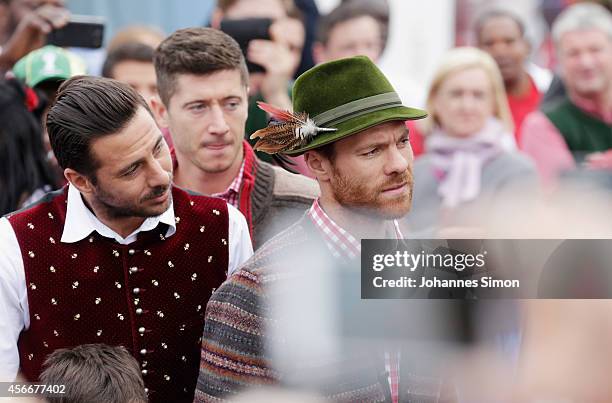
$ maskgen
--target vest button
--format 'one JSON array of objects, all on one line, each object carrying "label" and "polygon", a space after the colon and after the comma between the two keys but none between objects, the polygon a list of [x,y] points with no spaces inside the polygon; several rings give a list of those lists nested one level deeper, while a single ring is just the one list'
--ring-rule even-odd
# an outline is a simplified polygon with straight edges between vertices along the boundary
[{"label": "vest button", "polygon": [[145,349],[141,349],[140,352],[140,354],[144,356],[145,355],[147,354],[147,350]]},{"label": "vest button", "polygon": [[135,250],[133,249],[129,249],[128,251],[129,255],[133,255],[135,254]]},{"label": "vest button", "polygon": [[141,315],[143,312],[142,308],[137,308],[135,312],[136,312],[137,315]]},{"label": "vest button", "polygon": [[133,289],[133,293],[137,295],[140,293],[140,289],[136,287],[136,288]]},{"label": "vest button", "polygon": [[138,268],[136,267],[130,267],[129,270],[130,273],[136,273],[138,270]]},{"label": "vest button", "polygon": [[148,372],[146,369],[143,369],[141,372],[143,376],[146,376]]},{"label": "vest button", "polygon": [[144,334],[146,329],[144,327],[140,327],[138,330],[138,331],[140,334]]}]

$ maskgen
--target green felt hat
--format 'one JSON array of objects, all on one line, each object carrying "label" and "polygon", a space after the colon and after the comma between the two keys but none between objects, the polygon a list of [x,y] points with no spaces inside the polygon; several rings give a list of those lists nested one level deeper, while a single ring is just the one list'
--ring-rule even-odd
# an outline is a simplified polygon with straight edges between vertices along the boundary
[{"label": "green felt hat", "polygon": [[385,76],[371,60],[363,55],[334,61],[316,66],[299,76],[294,84],[292,95],[294,113],[305,111],[318,127],[338,129],[332,132],[320,132],[307,144],[299,148],[283,152],[289,155],[299,155],[307,151],[333,142],[385,122],[422,119],[427,116],[427,112],[423,110],[404,106],[394,89]]}]

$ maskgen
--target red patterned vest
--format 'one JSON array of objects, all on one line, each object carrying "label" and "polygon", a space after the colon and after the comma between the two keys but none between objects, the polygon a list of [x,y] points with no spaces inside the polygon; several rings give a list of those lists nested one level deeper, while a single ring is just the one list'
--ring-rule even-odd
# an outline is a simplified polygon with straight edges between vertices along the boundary
[{"label": "red patterned vest", "polygon": [[30,315],[30,327],[21,333],[18,346],[22,373],[31,381],[38,380],[45,357],[57,348],[67,348],[86,343],[102,343],[125,346],[139,362],[151,402],[192,402],[198,374],[205,307],[212,292],[225,280],[228,261],[228,215],[226,203],[220,199],[192,195],[173,187],[173,196],[176,221],[176,233],[166,239],[167,225],[162,224],[154,230],[140,233],[134,243],[121,245],[94,232],[87,238],[76,243],[61,243],[61,239],[66,212],[67,189],[47,195],[45,199],[30,209],[13,214],[9,219],[18,239],[24,263]]}]

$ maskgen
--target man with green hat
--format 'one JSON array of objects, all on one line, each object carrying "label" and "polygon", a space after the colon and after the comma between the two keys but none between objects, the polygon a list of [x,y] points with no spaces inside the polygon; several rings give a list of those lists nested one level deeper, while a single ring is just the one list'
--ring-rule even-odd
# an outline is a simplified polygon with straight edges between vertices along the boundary
[{"label": "man with green hat", "polygon": [[65,49],[51,45],[47,45],[39,49],[32,51],[18,61],[13,68],[13,74],[31,88],[38,88],[42,90],[48,98],[48,103],[52,102],[58,89],[62,82],[73,76],[86,74],[86,63],[78,56]]},{"label": "man with green hat", "polygon": [[[37,92],[39,96],[37,102],[42,94],[43,100],[36,105],[35,115],[41,117],[41,126],[48,109],[55,99],[60,85],[66,80],[77,75],[83,75],[87,73],[86,63],[83,59],[68,50],[52,45],[47,45],[29,53],[17,61],[12,70],[15,77]],[[44,128],[43,139],[48,161],[54,170],[58,181],[64,181],[63,176],[51,147],[46,129]]]},{"label": "man with green hat", "polygon": [[[361,249],[360,240],[368,238],[401,238],[396,220],[410,211],[413,184],[412,171],[413,157],[405,121],[424,118],[426,111],[403,106],[398,96],[383,74],[367,57],[359,56],[321,64],[304,73],[297,79],[293,88],[293,112],[282,111],[268,104],[259,105],[275,119],[268,127],[253,134],[259,140],[255,147],[265,152],[292,155],[304,155],[307,165],[319,183],[322,195],[299,221],[263,245],[252,258],[214,293],[207,306],[196,401],[215,401],[230,397],[248,387],[283,383],[283,375],[273,368],[270,352],[266,347],[271,340],[269,325],[277,320],[267,304],[270,299],[269,288],[273,283],[292,274],[302,262],[314,268],[323,264],[316,256],[322,254],[331,267],[358,262]],[[353,365],[347,366],[348,381],[330,381],[322,392],[327,397],[349,401],[398,401],[398,363],[394,354],[380,354],[356,376]]]}]

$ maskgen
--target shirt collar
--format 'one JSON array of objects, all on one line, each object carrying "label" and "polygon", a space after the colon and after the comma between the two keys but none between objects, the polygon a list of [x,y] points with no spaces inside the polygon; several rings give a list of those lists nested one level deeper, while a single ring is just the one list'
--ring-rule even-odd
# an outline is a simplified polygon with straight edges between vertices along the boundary
[{"label": "shirt collar", "polygon": [[63,231],[61,241],[65,243],[75,243],[87,237],[94,231],[105,237],[114,239],[121,244],[128,244],[135,241],[138,233],[151,230],[155,228],[161,223],[169,225],[166,237],[173,235],[176,231],[176,225],[173,204],[173,202],[165,212],[158,216],[146,218],[139,228],[125,238],[122,237],[99,220],[86,206],[79,191],[74,186],[70,185],[68,187],[67,208],[66,217]]},{"label": "shirt collar", "polygon": [[211,196],[222,197],[222,198],[232,192],[235,193],[239,193],[243,178],[244,174],[244,170],[245,164],[246,159],[244,157],[243,159],[240,170],[238,174],[229,186],[224,192],[212,194]]},{"label": "shirt collar", "polygon": [[[361,254],[361,245],[360,241],[346,230],[333,221],[325,212],[320,205],[319,199],[316,199],[308,212],[308,215],[315,225],[316,228],[321,231],[325,242],[334,257],[341,258],[355,259]],[[396,240],[404,237],[400,230],[397,220],[393,220]]]},{"label": "shirt collar", "polygon": [[608,124],[612,124],[612,110],[604,110],[598,107],[598,106],[593,100],[579,95],[574,93],[570,93],[570,98],[573,103],[579,108],[591,115],[592,115]]},{"label": "shirt collar", "polygon": [[[238,194],[240,191],[240,189],[244,175],[244,171],[246,159],[246,155],[243,154],[243,159],[241,167],[239,172],[232,182],[226,190],[220,193],[216,193],[209,196],[220,197],[226,199],[230,193],[234,193]],[[173,164],[173,169],[175,172],[178,168],[178,160],[176,157],[176,152],[173,147],[170,151]]]}]

